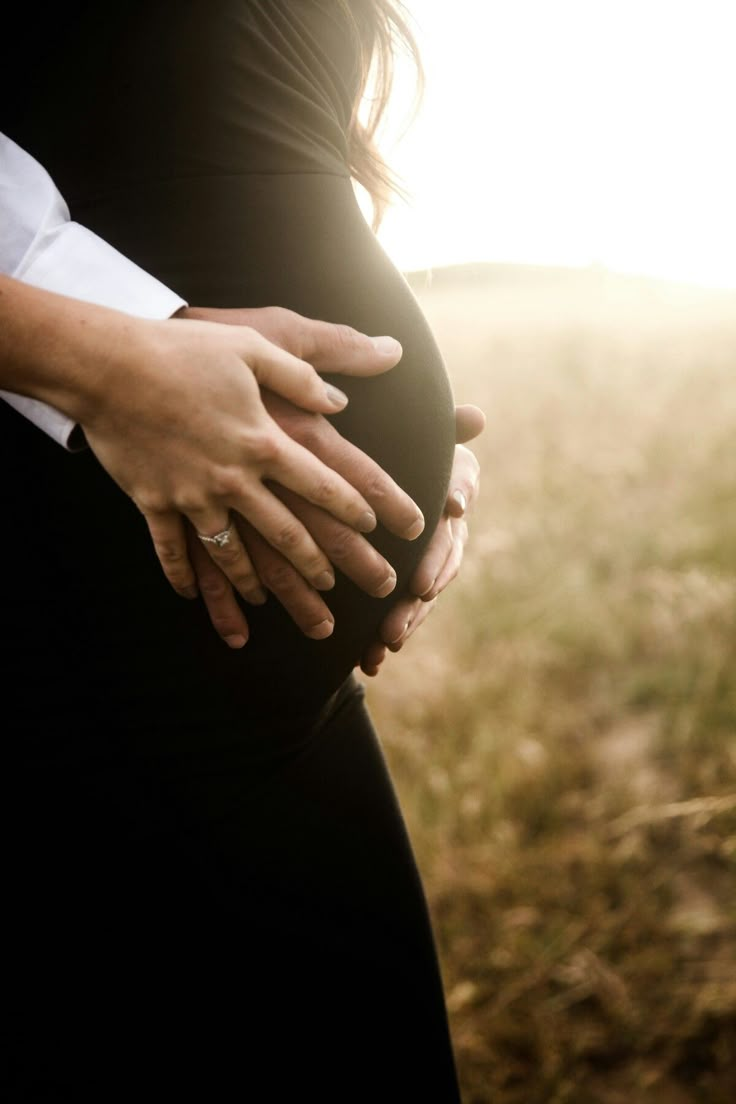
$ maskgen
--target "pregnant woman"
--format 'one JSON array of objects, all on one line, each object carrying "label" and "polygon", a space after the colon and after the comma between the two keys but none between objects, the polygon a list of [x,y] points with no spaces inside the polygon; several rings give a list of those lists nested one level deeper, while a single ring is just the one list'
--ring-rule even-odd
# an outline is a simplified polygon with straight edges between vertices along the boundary
[{"label": "pregnant woman", "polygon": [[[6,606],[6,698],[23,705],[8,757],[15,858],[12,868],[11,1100],[222,1099],[454,1101],[459,1100],[436,959],[421,886],[391,784],[352,669],[375,641],[388,600],[369,596],[345,575],[323,596],[336,625],[328,640],[309,640],[275,600],[248,608],[249,644],[229,652],[213,632],[202,604],[182,602],[165,583],[135,505],[111,480],[92,452],[65,455],[9,410],[2,419],[7,465],[20,459],[5,498],[10,533],[43,530],[42,539],[19,539]],[[353,117],[374,39],[388,28],[388,6],[375,0],[197,0],[131,2],[113,11],[102,5],[71,4],[45,47],[43,70],[11,113],[9,134],[47,167],[78,219],[199,308],[281,307],[374,334],[393,334],[405,350],[397,368],[370,378],[333,377],[351,400],[333,426],[387,471],[421,509],[427,525],[421,538],[408,542],[379,526],[370,540],[394,567],[401,597],[443,513],[455,442],[453,398],[436,344],[408,287],[383,254],[357,206],[351,182]]]}]

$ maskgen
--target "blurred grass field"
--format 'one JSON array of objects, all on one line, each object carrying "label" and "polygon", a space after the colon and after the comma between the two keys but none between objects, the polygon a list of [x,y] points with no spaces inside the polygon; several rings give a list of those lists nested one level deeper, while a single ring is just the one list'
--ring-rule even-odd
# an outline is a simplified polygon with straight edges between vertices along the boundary
[{"label": "blurred grass field", "polygon": [[732,1104],[736,1099],[736,294],[704,291],[595,272],[513,271],[487,278],[440,280],[416,290],[448,362],[458,401],[474,401],[488,412],[487,433],[473,445],[483,469],[463,572],[424,627],[369,685],[369,699],[398,788],[427,889],[440,950],[465,1104]]}]

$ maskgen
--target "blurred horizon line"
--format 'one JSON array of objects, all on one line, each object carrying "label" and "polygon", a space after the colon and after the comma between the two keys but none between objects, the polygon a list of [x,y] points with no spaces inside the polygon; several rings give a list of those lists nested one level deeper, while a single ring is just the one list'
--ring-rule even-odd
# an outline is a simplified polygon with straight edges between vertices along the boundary
[{"label": "blurred horizon line", "polygon": [[736,283],[709,282],[693,278],[687,279],[648,272],[615,268],[598,262],[583,264],[561,264],[538,262],[510,261],[475,261],[445,263],[417,268],[402,268],[403,274],[412,287],[429,288],[435,284],[446,286],[464,283],[499,282],[516,282],[548,279],[569,280],[594,277],[668,286],[736,295]]}]

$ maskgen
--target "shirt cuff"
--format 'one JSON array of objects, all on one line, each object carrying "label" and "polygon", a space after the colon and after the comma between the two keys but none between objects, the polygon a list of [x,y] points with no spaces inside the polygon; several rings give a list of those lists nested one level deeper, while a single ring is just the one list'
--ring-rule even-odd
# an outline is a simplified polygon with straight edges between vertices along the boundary
[{"label": "shirt cuff", "polygon": [[[149,319],[165,319],[187,304],[184,300],[88,229],[75,222],[65,222],[45,235],[42,250],[33,250],[13,275],[24,282],[40,288]],[[73,451],[83,446],[83,435],[76,423],[54,408],[29,397],[2,392],[2,398],[66,448]]]},{"label": "shirt cuff", "polygon": [[0,398],[69,451],[75,452],[87,447],[82,427],[53,407],[31,397],[0,390]]}]

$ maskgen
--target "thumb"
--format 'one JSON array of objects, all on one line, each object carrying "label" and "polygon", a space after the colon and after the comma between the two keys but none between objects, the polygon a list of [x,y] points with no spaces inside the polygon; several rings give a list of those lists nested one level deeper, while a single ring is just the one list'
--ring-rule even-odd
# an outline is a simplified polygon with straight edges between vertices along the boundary
[{"label": "thumb", "polygon": [[401,358],[402,350],[400,343],[390,336],[370,337],[348,326],[309,319],[301,319],[302,327],[299,336],[299,354],[319,371],[358,376],[369,376],[382,373],[395,366]]},{"label": "thumb", "polygon": [[463,443],[473,439],[481,434],[485,428],[486,422],[485,415],[481,409],[473,405],[456,406],[455,412],[456,426],[456,443]]}]

